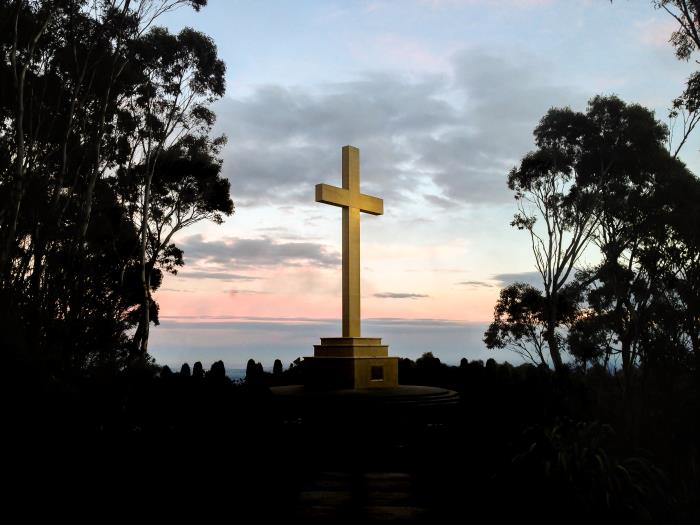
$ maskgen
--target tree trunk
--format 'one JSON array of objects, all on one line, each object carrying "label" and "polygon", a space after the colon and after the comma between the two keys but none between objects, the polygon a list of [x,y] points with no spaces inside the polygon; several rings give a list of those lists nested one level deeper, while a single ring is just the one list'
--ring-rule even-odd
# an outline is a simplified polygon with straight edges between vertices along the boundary
[{"label": "tree trunk", "polygon": [[21,71],[15,87],[17,91],[16,122],[16,143],[17,149],[14,179],[10,195],[10,206],[11,214],[8,222],[3,232],[5,236],[4,245],[0,253],[0,272],[3,282],[9,281],[11,270],[10,260],[14,246],[16,245],[15,238],[23,193],[25,152],[24,133],[24,87],[25,71]]},{"label": "tree trunk", "polygon": [[50,20],[48,15],[42,26],[34,36],[27,50],[27,62],[19,71],[17,62],[18,54],[17,44],[18,40],[18,25],[21,9],[18,7],[14,23],[14,42],[11,54],[11,64],[14,75],[13,82],[16,94],[16,112],[15,116],[16,130],[15,129],[17,151],[16,160],[15,179],[12,185],[10,203],[11,216],[9,222],[3,232],[5,236],[4,244],[0,250],[0,280],[4,281],[9,280],[11,271],[10,259],[16,245],[15,238],[21,204],[24,192],[25,146],[24,138],[25,96],[25,83],[28,64],[32,59],[38,40],[44,32]]},{"label": "tree trunk", "polygon": [[142,315],[139,323],[141,330],[141,339],[137,348],[141,358],[145,357],[148,351],[148,341],[150,329],[150,310],[151,298],[150,287],[152,266],[146,257],[151,184],[155,166],[147,156],[147,164],[148,168],[144,188],[144,194],[142,206],[141,242],[140,249],[141,266],[142,302]]},{"label": "tree trunk", "polygon": [[630,375],[631,371],[632,362],[631,357],[631,343],[630,338],[625,335],[620,339],[621,346],[622,366],[624,375],[626,376]]},{"label": "tree trunk", "polygon": [[552,293],[548,299],[548,314],[546,334],[547,343],[549,348],[550,355],[556,372],[562,370],[564,367],[556,335],[557,319],[557,293]]}]

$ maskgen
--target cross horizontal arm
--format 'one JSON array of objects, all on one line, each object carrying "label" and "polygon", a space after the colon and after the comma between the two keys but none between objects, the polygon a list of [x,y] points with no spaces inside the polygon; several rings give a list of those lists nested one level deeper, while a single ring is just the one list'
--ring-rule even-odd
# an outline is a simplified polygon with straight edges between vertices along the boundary
[{"label": "cross horizontal arm", "polygon": [[321,183],[316,185],[316,202],[319,202],[342,207],[349,207],[351,204],[351,199],[349,190]]},{"label": "cross horizontal arm", "polygon": [[363,194],[353,195],[352,191],[342,188],[321,183],[316,185],[316,202],[319,202],[341,207],[351,207],[359,209],[360,211],[374,215],[383,215],[383,200],[379,198]]},{"label": "cross horizontal arm", "polygon": [[359,202],[357,206],[360,210],[360,211],[374,215],[383,215],[383,199],[363,194],[359,194]]}]

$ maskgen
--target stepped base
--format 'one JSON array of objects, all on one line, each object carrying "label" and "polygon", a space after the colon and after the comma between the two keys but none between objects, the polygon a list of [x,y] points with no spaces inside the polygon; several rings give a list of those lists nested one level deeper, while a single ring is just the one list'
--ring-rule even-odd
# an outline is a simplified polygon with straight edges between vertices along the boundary
[{"label": "stepped base", "polygon": [[336,389],[364,389],[389,388],[398,386],[398,357],[388,357],[388,345],[381,345],[381,338],[357,338],[321,338],[321,345],[314,345],[314,357],[305,357],[306,375],[305,385],[311,389],[331,390]]}]

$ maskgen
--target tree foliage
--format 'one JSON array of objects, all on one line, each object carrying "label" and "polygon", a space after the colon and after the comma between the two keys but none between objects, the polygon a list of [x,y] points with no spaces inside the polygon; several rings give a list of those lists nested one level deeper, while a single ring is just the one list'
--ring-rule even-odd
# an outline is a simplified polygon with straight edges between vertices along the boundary
[{"label": "tree foliage", "polygon": [[147,362],[148,324],[157,322],[158,306],[150,294],[161,285],[164,275],[182,265],[182,253],[171,239],[176,232],[202,219],[217,222],[233,211],[228,181],[221,177],[219,151],[225,139],[210,137],[214,116],[208,105],[223,94],[225,66],[218,58],[213,41],[188,27],[175,36],[154,24],[161,14],[184,5],[199,10],[206,0],[146,0],[126,2],[89,2],[85,0],[21,1],[1,0],[0,9],[0,309],[8,314],[2,317],[0,334],[13,359],[40,361],[53,371],[106,366],[122,367],[131,362]]},{"label": "tree foliage", "polygon": [[[550,109],[535,130],[536,151],[529,153],[509,175],[508,184],[515,193],[519,211],[511,225],[530,233],[536,267],[542,279],[541,291],[518,283],[502,290],[485,341],[489,347],[509,347],[531,361],[544,363],[545,347],[556,369],[564,366],[561,353],[567,353],[585,369],[588,363],[609,363],[614,358],[627,373],[637,366],[685,366],[698,360],[698,323],[700,308],[698,248],[700,180],[666,149],[667,128],[655,119],[653,113],[636,104],[626,104],[617,96],[592,98],[584,114],[567,109]],[[585,250],[593,264],[578,264]]]},{"label": "tree foliage", "polygon": [[[653,7],[666,11],[678,24],[676,28],[671,34],[669,40],[675,50],[676,57],[683,61],[690,61],[694,54],[700,51],[700,0],[652,0]],[[677,156],[700,121],[700,71],[695,71],[688,77],[684,91],[680,96],[673,100],[669,115],[671,126],[668,143],[674,157]],[[677,126],[680,126],[680,135],[675,144],[673,134]],[[696,63],[700,64],[700,60],[695,59]]]}]

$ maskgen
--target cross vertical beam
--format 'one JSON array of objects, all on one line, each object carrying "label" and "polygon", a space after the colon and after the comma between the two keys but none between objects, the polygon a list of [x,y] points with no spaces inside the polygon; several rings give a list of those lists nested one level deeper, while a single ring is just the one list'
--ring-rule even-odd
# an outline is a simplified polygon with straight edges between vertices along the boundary
[{"label": "cross vertical beam", "polygon": [[342,337],[361,337],[360,284],[360,210],[356,208],[343,208],[342,213],[343,224],[342,233],[343,259],[342,282],[343,299],[342,304]]},{"label": "cross vertical beam", "polygon": [[[342,208],[342,256],[343,260],[342,271],[342,291],[343,295],[342,308],[342,327],[343,337],[361,337],[360,282],[360,208],[350,206]],[[351,146],[344,146],[342,150],[342,177],[343,189],[349,190],[351,202],[357,199],[359,195],[359,150]]]},{"label": "cross vertical beam", "polygon": [[360,193],[359,150],[352,146],[343,146],[342,151],[342,188],[321,184],[316,185],[316,201],[342,207],[342,327],[343,337],[361,337],[360,305],[360,211],[376,215],[383,215],[383,203],[381,199]]}]

